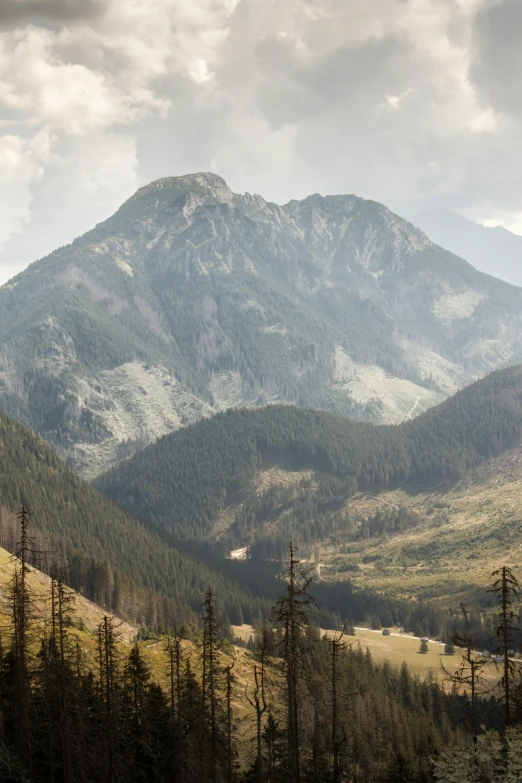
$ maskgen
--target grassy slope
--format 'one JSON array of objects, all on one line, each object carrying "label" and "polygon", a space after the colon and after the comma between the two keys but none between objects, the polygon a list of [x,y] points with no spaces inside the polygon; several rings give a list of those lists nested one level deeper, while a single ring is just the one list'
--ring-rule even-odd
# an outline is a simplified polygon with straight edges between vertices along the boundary
[{"label": "grassy slope", "polygon": [[[419,526],[402,533],[350,543],[323,542],[318,549],[319,563],[316,568],[316,578],[330,582],[349,580],[358,587],[372,588],[390,597],[431,600],[445,607],[456,609],[462,602],[469,606],[485,606],[489,600],[486,591],[490,583],[490,573],[501,565],[509,565],[517,572],[522,564],[522,446],[518,446],[475,469],[448,491],[408,493],[403,488],[374,495],[361,493],[345,502],[343,511],[355,528],[366,518],[371,518],[377,511],[392,508],[406,509],[419,515]],[[267,466],[259,475],[253,491],[261,493],[272,484],[295,484],[303,477],[308,478],[309,472],[285,471]],[[230,507],[216,522],[216,529],[233,513]],[[276,529],[283,516],[269,521],[266,527]]]},{"label": "grassy slope", "polygon": [[522,535],[522,446],[506,452],[473,471],[448,492],[408,494],[402,489],[374,496],[360,495],[346,503],[346,512],[353,517],[362,518],[372,516],[379,507],[389,504],[410,509],[419,515],[420,526],[385,540],[378,538],[341,546],[326,546],[321,553],[321,577],[330,580],[349,578],[357,584],[374,587],[394,596],[433,599],[454,608],[461,602],[480,604],[487,600],[485,592],[491,572],[502,564],[510,565],[516,570],[521,565]]},{"label": "grassy slope", "polygon": [[[97,671],[96,629],[108,611],[67,587],[67,592],[70,597],[70,616],[72,624],[67,633],[73,656],[77,643],[80,647],[83,671]],[[249,652],[239,647],[231,646],[228,654],[219,652],[223,668],[234,661],[235,695],[234,705],[238,719],[242,721],[242,739],[249,740],[254,726],[251,707],[244,697],[245,689],[252,690],[254,661]],[[30,567],[28,582],[33,604],[33,632],[35,653],[39,645],[39,638],[49,620],[50,608],[50,577],[34,568]],[[146,640],[138,642],[144,658],[151,670],[153,679],[169,691],[165,653],[166,639]],[[4,644],[9,640],[9,584],[12,577],[15,560],[6,550],[0,548],[0,627],[4,636]],[[137,636],[138,628],[127,623],[119,618],[115,618],[119,640],[120,661],[124,660]],[[190,658],[193,670],[198,673],[201,667],[201,652],[192,642],[182,640],[183,660]]]},{"label": "grassy slope", "polygon": [[[381,631],[374,631],[368,628],[356,627],[356,636],[345,636],[344,641],[355,648],[359,646],[364,650],[369,650],[375,662],[380,663],[387,661],[394,667],[399,667],[405,662],[413,675],[418,675],[422,680],[429,675],[440,682],[449,684],[448,677],[442,669],[443,665],[447,672],[453,673],[459,668],[461,660],[457,650],[454,656],[444,655],[444,644],[430,639],[428,652],[424,654],[419,653],[420,639],[406,634],[399,634],[396,628],[392,628],[390,636],[383,636]],[[253,632],[252,626],[246,624],[242,626],[232,626],[232,630],[238,638],[248,641]],[[499,678],[497,667],[492,663],[485,664],[484,675],[489,682],[496,682]],[[327,631],[327,636],[332,636],[333,632]]]},{"label": "grassy slope", "polygon": [[[405,635],[392,635],[385,638],[381,633],[358,627],[356,631],[356,637],[346,637],[346,641],[369,649],[375,662],[387,660],[394,666],[400,666],[404,660],[413,674],[423,678],[431,672],[439,681],[443,679],[441,663],[450,671],[456,670],[459,662],[458,654],[452,657],[443,655],[443,645],[434,641],[430,641],[428,654],[419,654],[419,639]],[[84,668],[96,670],[96,639],[94,633],[107,611],[71,590],[67,590],[71,597],[71,617],[74,625],[67,631],[71,644],[80,644]],[[238,697],[235,705],[240,717],[249,718],[252,711],[243,696],[245,690],[253,681],[253,661],[249,653],[241,648],[231,647],[231,655],[221,654],[224,665],[228,665],[233,657]],[[34,598],[34,614],[37,628],[42,629],[49,617],[50,607],[50,577],[31,567],[29,586]],[[167,688],[164,652],[165,640],[146,640],[139,643],[155,679]],[[13,568],[13,557],[7,552],[0,548],[0,624],[5,629],[7,622],[8,587]],[[120,650],[123,657],[135,639],[138,629],[121,620],[117,620],[120,637]],[[184,655],[190,658],[196,673],[200,666],[200,652],[191,642],[183,641]],[[232,626],[237,636],[247,641],[253,632],[252,625]],[[494,665],[488,665],[488,677],[492,680],[497,679]],[[83,630],[77,627],[84,624]]]},{"label": "grassy slope", "polygon": [[[68,632],[71,640],[74,644],[78,641],[89,665],[94,665],[94,638],[93,633],[108,612],[71,589],[66,588],[67,593],[70,597],[70,615],[72,622],[72,626]],[[32,613],[36,628],[42,628],[49,621],[51,607],[50,602],[51,578],[31,566],[28,581],[29,590],[32,597]],[[0,624],[3,628],[9,626],[8,616],[9,606],[9,586],[16,560],[13,556],[4,549],[0,548]],[[122,644],[129,645],[136,637],[138,629],[122,620],[118,620],[119,631]],[[84,626],[81,630],[77,625]]]},{"label": "grassy slope", "polygon": [[[442,683],[443,678],[439,663],[442,658],[440,646],[431,641],[428,655],[418,654],[418,640],[405,637],[384,637],[379,633],[358,628],[355,643],[370,649],[374,661],[381,663],[387,660],[395,667],[406,661],[413,674],[423,679],[429,672]],[[238,763],[242,768],[251,760],[255,731],[255,718],[252,707],[248,702],[246,694],[252,694],[254,679],[254,659],[247,650],[231,646],[227,653],[220,653],[222,667],[234,665],[234,690],[233,703],[238,741]],[[71,596],[72,616],[76,623],[81,619],[85,627],[85,631],[74,627],[67,631],[72,645],[79,644],[82,651],[82,659],[84,671],[92,670],[96,672],[96,638],[93,632],[106,612],[70,590]],[[49,577],[31,568],[29,585],[34,597],[36,624],[41,631],[49,612]],[[168,691],[164,651],[165,639],[140,642],[140,649],[151,670],[153,679]],[[5,601],[13,568],[13,558],[4,550],[0,549],[0,621],[4,629],[7,621]],[[280,694],[276,684],[280,677],[279,661],[268,661],[266,692],[267,699],[277,706],[280,702]],[[120,667],[134,640],[136,629],[120,622]],[[196,675],[201,672],[201,652],[192,642],[182,641],[184,659],[190,658]],[[444,656],[444,662],[448,670],[454,670],[458,663],[458,656],[451,657]],[[487,669],[486,675],[492,684],[499,677],[491,664]],[[251,627],[242,627],[239,631],[251,631]],[[34,652],[38,645],[35,632]]]}]

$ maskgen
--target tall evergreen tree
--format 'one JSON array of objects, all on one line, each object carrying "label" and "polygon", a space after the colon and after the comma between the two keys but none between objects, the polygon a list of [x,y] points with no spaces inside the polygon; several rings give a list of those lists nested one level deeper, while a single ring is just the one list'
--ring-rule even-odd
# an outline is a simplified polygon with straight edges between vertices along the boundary
[{"label": "tall evergreen tree", "polygon": [[214,597],[210,586],[205,597],[203,621],[203,683],[202,687],[203,713],[208,709],[210,716],[210,734],[212,743],[211,747],[214,773],[212,779],[216,778],[218,751],[218,728],[217,724],[218,716],[218,641],[217,637],[218,627],[214,605]]},{"label": "tall evergreen tree", "polygon": [[107,783],[115,783],[119,778],[118,766],[120,757],[121,745],[119,718],[120,681],[119,674],[119,657],[117,646],[119,635],[113,618],[105,615],[98,627],[98,649],[100,673],[99,687],[100,699],[104,707],[105,760],[107,775]]},{"label": "tall evergreen tree", "polygon": [[28,585],[29,563],[31,558],[32,542],[29,532],[29,510],[23,505],[17,516],[19,527],[19,538],[16,550],[16,558],[11,586],[12,634],[12,643],[11,647],[14,681],[16,692],[13,716],[14,729],[17,736],[18,751],[23,765],[32,773],[33,768],[31,734],[31,695],[29,662],[30,656],[29,648],[31,625],[33,617],[33,599]]},{"label": "tall evergreen tree", "polygon": [[340,760],[340,752],[342,747],[346,744],[347,740],[346,734],[344,726],[339,726],[338,680],[339,676],[338,670],[339,662],[338,660],[340,652],[346,649],[347,645],[342,641],[343,637],[343,631],[339,634],[335,634],[330,641],[331,649],[331,742],[333,750],[333,783],[340,783],[341,779],[342,771]]},{"label": "tall evergreen tree", "polygon": [[285,583],[285,590],[276,603],[272,613],[272,619],[283,630],[282,649],[285,677],[285,697],[287,712],[288,783],[301,783],[301,758],[299,720],[299,691],[298,684],[301,665],[301,643],[304,631],[309,623],[310,605],[316,603],[308,591],[312,577],[307,577],[300,561],[297,557],[295,547],[290,542],[288,562],[282,576]]},{"label": "tall evergreen tree", "polygon": [[232,671],[234,667],[234,661],[230,665],[225,668],[226,684],[226,724],[227,728],[226,733],[227,776],[227,783],[233,783],[234,756],[233,751],[232,718]]}]

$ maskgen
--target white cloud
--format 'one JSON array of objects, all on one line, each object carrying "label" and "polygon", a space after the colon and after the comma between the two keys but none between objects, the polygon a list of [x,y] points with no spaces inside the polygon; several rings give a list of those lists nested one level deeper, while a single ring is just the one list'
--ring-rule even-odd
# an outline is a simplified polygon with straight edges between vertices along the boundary
[{"label": "white cloud", "polygon": [[214,73],[209,71],[208,64],[204,59],[200,58],[196,58],[193,63],[191,70],[189,72],[192,79],[197,83],[202,84],[212,79],[215,75]]},{"label": "white cloud", "polygon": [[[112,0],[82,4],[73,0],[12,1],[0,10],[0,20],[19,21],[0,31],[0,113],[3,117],[0,140],[0,175],[5,186],[0,195],[0,247],[2,266],[0,281],[20,266],[52,249],[52,243],[61,244],[109,214],[138,186],[136,140],[139,124],[145,117],[166,117],[170,104],[168,80],[186,77],[202,85],[212,79],[211,62],[228,34],[223,24],[235,6],[230,0],[187,0],[175,3],[170,0]],[[63,25],[42,26],[31,18],[31,12],[41,18],[63,19]]]},{"label": "white cloud", "polygon": [[355,193],[384,201],[406,215],[424,207],[441,206],[508,216],[522,213],[518,184],[522,175],[522,153],[517,151],[521,120],[511,73],[520,61],[516,36],[509,39],[503,57],[501,39],[520,17],[518,0],[229,0],[3,0],[0,17],[0,111],[0,174],[9,185],[0,196],[0,254],[9,271],[85,230],[115,209],[137,186],[155,177],[211,168],[222,174],[235,189],[256,191],[277,201],[317,191]]},{"label": "white cloud", "polygon": [[[14,151],[19,153],[19,162],[6,188],[7,194],[0,215],[0,230],[6,238],[0,250],[0,283],[4,282],[29,262],[45,255],[67,243],[111,214],[140,184],[136,175],[137,162],[134,137],[121,133],[91,134],[88,148],[83,144],[84,138],[74,137],[43,156],[35,153],[33,141],[31,150],[17,144]],[[5,182],[6,168],[0,151],[0,178]]]},{"label": "white cloud", "polygon": [[52,138],[47,132],[40,132],[30,139],[25,139],[15,135],[7,134],[0,136],[0,178],[4,195],[2,207],[0,211],[0,236],[7,237],[23,230],[24,220],[28,218],[30,211],[31,196],[29,190],[29,183],[38,180],[42,175],[46,166],[52,158]]}]

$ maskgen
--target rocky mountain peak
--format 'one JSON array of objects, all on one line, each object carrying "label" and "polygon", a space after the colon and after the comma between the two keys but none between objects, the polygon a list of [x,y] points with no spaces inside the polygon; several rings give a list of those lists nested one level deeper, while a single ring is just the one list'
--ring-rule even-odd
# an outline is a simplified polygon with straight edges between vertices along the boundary
[{"label": "rocky mountain peak", "polygon": [[233,194],[226,182],[221,176],[211,172],[200,172],[196,173],[175,177],[167,177],[156,180],[139,189],[135,195],[136,198],[145,195],[168,196],[171,191],[179,191],[192,192],[199,195],[203,194],[212,196],[220,201],[224,203],[231,203],[233,199]]},{"label": "rocky mountain peak", "polygon": [[34,264],[0,292],[0,409],[30,425],[58,448],[83,475],[92,477],[159,435],[222,409],[276,401],[296,403],[373,421],[396,422],[419,413],[479,375],[522,356],[520,291],[479,273],[464,261],[434,245],[423,232],[378,203],[352,195],[312,196],[280,206],[250,194],[234,194],[223,179],[210,171],[159,179],[140,189],[114,215],[71,244]]}]

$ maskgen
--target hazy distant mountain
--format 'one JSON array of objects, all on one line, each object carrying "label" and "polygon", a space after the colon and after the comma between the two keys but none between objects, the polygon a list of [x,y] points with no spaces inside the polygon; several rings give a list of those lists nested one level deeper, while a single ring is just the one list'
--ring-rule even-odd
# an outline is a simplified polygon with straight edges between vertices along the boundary
[{"label": "hazy distant mountain", "polygon": [[364,420],[393,423],[410,417],[443,399],[472,379],[521,356],[522,291],[480,273],[463,260],[433,244],[424,233],[380,204],[351,195],[310,197],[278,207],[258,196],[233,194],[221,178],[211,173],[159,180],[139,190],[113,216],[71,244],[36,262],[0,289],[0,409],[30,425],[57,448],[83,476],[92,477],[147,442],[182,425],[230,407],[278,401],[326,409]]},{"label": "hazy distant mountain", "polygon": [[522,286],[522,237],[509,231],[502,227],[487,227],[469,220],[458,214],[445,210],[431,210],[418,213],[411,218],[412,222],[423,230],[433,242],[464,258],[479,270],[518,286]]}]

